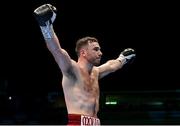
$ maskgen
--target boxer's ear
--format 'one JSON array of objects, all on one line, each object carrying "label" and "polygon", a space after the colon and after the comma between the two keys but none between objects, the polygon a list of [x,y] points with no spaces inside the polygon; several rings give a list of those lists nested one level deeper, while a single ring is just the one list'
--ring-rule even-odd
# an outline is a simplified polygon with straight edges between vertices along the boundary
[{"label": "boxer's ear", "polygon": [[85,49],[81,49],[80,51],[80,55],[85,56],[86,56],[86,50]]}]

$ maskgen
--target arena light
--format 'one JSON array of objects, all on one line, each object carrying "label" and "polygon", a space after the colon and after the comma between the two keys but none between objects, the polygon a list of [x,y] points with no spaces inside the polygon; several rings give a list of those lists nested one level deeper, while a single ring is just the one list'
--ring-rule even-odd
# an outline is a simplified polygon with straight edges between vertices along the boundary
[{"label": "arena light", "polygon": [[113,95],[107,95],[106,98],[105,105],[117,105],[118,104],[118,100],[119,98],[117,96]]},{"label": "arena light", "polygon": [[117,101],[109,101],[104,103],[107,105],[117,105]]}]

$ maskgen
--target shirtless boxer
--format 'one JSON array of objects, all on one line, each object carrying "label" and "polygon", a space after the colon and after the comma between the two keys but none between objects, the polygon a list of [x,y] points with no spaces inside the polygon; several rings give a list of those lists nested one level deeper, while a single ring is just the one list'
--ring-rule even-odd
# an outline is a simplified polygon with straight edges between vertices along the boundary
[{"label": "shirtless boxer", "polygon": [[122,51],[117,59],[113,59],[108,61],[104,64],[100,65],[101,56],[102,56],[101,48],[98,41],[95,37],[89,37],[89,36],[79,39],[76,44],[76,51],[78,56],[78,60],[77,62],[72,59],[65,50],[61,47],[60,42],[58,38],[53,29],[53,23],[56,17],[56,8],[50,4],[44,4],[34,10],[34,14],[37,21],[39,25],[47,47],[52,54],[59,67],[61,71],[63,76],[62,81],[62,85],[66,103],[68,114],[68,125],[100,125],[100,121],[97,116],[99,108],[99,87],[98,80],[102,78],[110,73],[114,72],[119,69],[131,59],[135,56],[134,50],[130,48],[126,49]]}]

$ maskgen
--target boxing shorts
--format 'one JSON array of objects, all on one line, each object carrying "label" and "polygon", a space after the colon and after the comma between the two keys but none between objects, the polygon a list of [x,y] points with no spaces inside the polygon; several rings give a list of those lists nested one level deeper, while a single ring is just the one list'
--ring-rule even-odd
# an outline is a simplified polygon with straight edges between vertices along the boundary
[{"label": "boxing shorts", "polygon": [[85,115],[75,114],[68,114],[68,126],[76,125],[83,126],[100,126],[100,120],[98,118]]}]

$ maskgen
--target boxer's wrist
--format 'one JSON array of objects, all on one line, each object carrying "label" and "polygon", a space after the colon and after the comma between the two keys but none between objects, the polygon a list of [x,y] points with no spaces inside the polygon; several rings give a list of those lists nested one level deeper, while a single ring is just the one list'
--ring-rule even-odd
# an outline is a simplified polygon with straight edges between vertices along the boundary
[{"label": "boxer's wrist", "polygon": [[54,30],[52,24],[51,25],[41,26],[40,27],[42,34],[45,39],[49,39],[53,38],[54,34]]},{"label": "boxer's wrist", "polygon": [[126,63],[126,59],[124,55],[120,54],[118,58],[116,59],[119,61],[124,65]]}]

